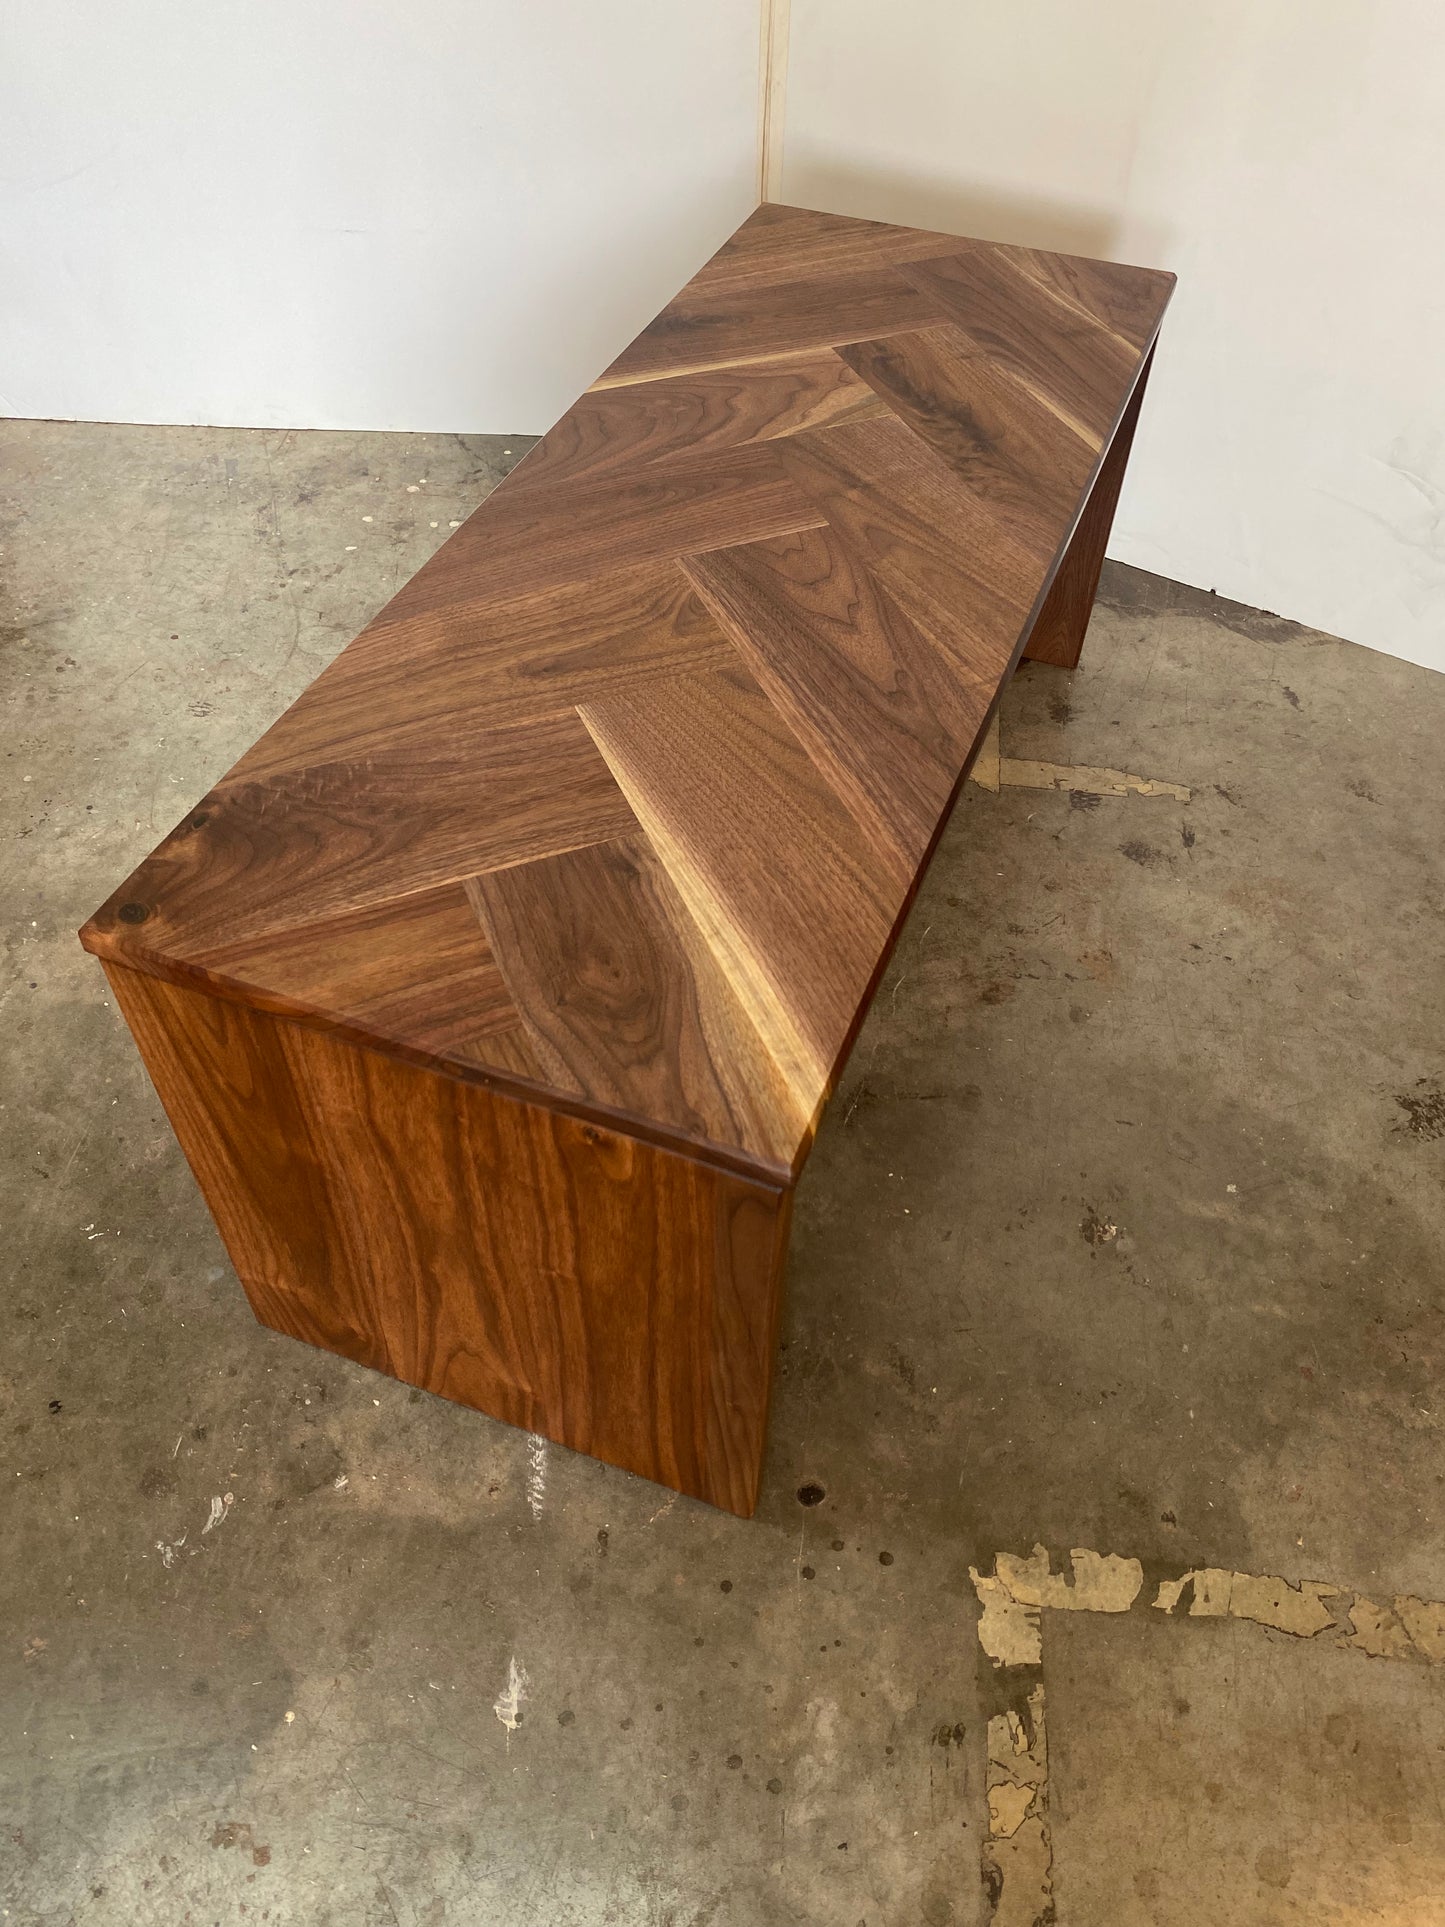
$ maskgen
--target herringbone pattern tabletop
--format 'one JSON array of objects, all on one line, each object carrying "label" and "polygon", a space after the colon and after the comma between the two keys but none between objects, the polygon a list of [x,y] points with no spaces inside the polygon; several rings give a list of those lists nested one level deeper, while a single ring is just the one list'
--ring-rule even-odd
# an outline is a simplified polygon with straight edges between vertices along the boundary
[{"label": "herringbone pattern tabletop", "polygon": [[107,959],[196,986],[762,1174],[794,1170],[1001,684],[1024,641],[1153,341],[1172,276],[770,206],[754,215],[449,541],[90,921],[83,940]]}]

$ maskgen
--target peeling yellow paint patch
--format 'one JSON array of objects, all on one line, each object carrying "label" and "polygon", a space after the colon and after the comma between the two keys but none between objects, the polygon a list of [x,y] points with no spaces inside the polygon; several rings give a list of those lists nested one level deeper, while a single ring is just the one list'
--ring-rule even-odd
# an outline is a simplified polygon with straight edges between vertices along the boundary
[{"label": "peeling yellow paint patch", "polygon": [[1074,791],[1101,796],[1135,794],[1146,796],[1169,796],[1186,805],[1192,799],[1189,788],[1160,779],[1152,779],[1109,767],[1060,764],[1002,756],[999,716],[995,713],[970,773],[970,779],[986,790],[995,793],[1002,787],[1019,787],[1042,790]]},{"label": "peeling yellow paint patch", "polygon": [[998,778],[1001,785],[1046,790],[1075,791],[1098,795],[1124,795],[1134,793],[1146,796],[1169,796],[1182,803],[1191,801],[1189,788],[1159,779],[1144,778],[1132,773],[1105,767],[1060,765],[1020,759],[1001,758]]},{"label": "peeling yellow paint patch", "polygon": [[1010,1839],[987,1841],[984,1852],[986,1879],[999,1896],[988,1916],[990,1927],[1034,1927],[1052,1917],[1052,1854],[1047,1828],[1042,1818],[1029,1817]]},{"label": "peeling yellow paint patch", "polygon": [[1162,1581],[1154,1602],[1155,1608],[1172,1613],[1187,1587],[1192,1588],[1189,1617],[1232,1617],[1249,1620],[1301,1637],[1311,1637],[1335,1625],[1334,1617],[1323,1601],[1338,1595],[1339,1588],[1321,1582],[1303,1581],[1297,1585],[1273,1575],[1258,1576],[1222,1569],[1206,1568],[1189,1571],[1178,1579]]},{"label": "peeling yellow paint patch", "polygon": [[991,1927],[1036,1927],[1036,1923],[1051,1917],[1052,1859],[1047,1793],[1048,1764],[1043,1681],[1039,1680],[1030,1690],[1024,1703],[1026,1718],[1013,1709],[989,1718],[986,1788],[989,1830],[981,1849],[981,1872],[990,1903],[987,1916]]},{"label": "peeling yellow paint patch", "polygon": [[[1037,1543],[1029,1555],[998,1553],[991,1576],[969,1568],[983,1611],[978,1626],[980,1645],[996,1667],[1033,1667],[1037,1679],[1022,1702],[1013,1681],[1006,1687],[1014,1707],[988,1718],[985,1787],[989,1822],[980,1857],[988,1927],[1034,1927],[1054,1917],[1048,1761],[1042,1671],[1042,1611],[1051,1610],[1128,1613],[1143,1589],[1143,1566],[1139,1560],[1074,1547],[1070,1553],[1071,1574],[1053,1573],[1048,1550]],[[1445,1603],[1402,1594],[1386,1604],[1323,1582],[1205,1567],[1160,1581],[1151,1606],[1172,1615],[1188,1595],[1187,1618],[1237,1619],[1338,1647],[1346,1645],[1371,1657],[1445,1663]]]},{"label": "peeling yellow paint patch", "polygon": [[997,792],[1000,786],[1000,720],[996,711],[990,722],[987,733],[981,745],[970,773],[970,779],[986,790],[992,792]]},{"label": "peeling yellow paint patch", "polygon": [[1406,1658],[1411,1656],[1414,1644],[1393,1608],[1358,1595],[1350,1606],[1348,1617],[1351,1631],[1343,1642],[1374,1657],[1387,1658]]},{"label": "peeling yellow paint patch", "polygon": [[1230,1602],[1231,1616],[1251,1620],[1302,1637],[1311,1637],[1334,1624],[1333,1617],[1323,1600],[1338,1595],[1334,1586],[1312,1581],[1302,1581],[1297,1588],[1282,1578],[1235,1573]]},{"label": "peeling yellow paint patch", "polygon": [[1052,1573],[1049,1552],[1037,1543],[1028,1559],[1000,1553],[996,1561],[996,1574],[1011,1597],[1022,1605],[1042,1608],[1117,1613],[1129,1611],[1143,1584],[1143,1568],[1139,1560],[1112,1555],[1102,1555],[1085,1548],[1072,1548],[1070,1554],[1073,1577]]},{"label": "peeling yellow paint patch", "polygon": [[1437,1663],[1445,1662],[1445,1603],[1422,1600],[1410,1595],[1396,1597],[1395,1608],[1414,1646],[1428,1659]]},{"label": "peeling yellow paint patch", "polygon": [[1018,1786],[1008,1781],[990,1787],[987,1791],[990,1836],[995,1839],[1012,1837],[1018,1830],[1035,1798],[1035,1789],[1030,1786]]},{"label": "peeling yellow paint patch", "polygon": [[983,1575],[971,1566],[970,1577],[982,1608],[978,1629],[980,1645],[996,1666],[1035,1666],[1041,1663],[1041,1640],[1038,1610],[1017,1601],[997,1577]]}]

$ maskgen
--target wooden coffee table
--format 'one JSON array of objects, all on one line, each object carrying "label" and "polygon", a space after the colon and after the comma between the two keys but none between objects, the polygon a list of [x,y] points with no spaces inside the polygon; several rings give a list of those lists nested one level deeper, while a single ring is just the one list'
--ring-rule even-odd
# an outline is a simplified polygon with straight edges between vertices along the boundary
[{"label": "wooden coffee table", "polygon": [[1159,323],[1173,284],[1164,274],[767,205],[755,213],[434,557],[87,922],[81,941],[99,957],[261,1322],[745,1516],[756,1504],[792,1193],[827,1099],[1000,692],[1021,654],[1069,666],[1077,660]]}]

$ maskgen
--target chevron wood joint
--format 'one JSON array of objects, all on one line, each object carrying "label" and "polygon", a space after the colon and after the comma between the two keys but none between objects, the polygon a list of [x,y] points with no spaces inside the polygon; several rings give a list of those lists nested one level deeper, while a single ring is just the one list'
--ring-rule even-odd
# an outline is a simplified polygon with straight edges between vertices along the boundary
[{"label": "chevron wood joint", "polygon": [[1172,275],[765,204],[614,362],[502,485],[102,906],[80,934],[106,973],[262,1322],[745,1515],[758,1494],[789,1204],[820,1115],[996,702],[1020,655],[1076,663]]}]

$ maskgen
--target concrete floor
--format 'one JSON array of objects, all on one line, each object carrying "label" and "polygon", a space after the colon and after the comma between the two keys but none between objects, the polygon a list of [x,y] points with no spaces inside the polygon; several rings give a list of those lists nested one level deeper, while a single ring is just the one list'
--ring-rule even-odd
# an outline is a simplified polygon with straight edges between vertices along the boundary
[{"label": "concrete floor", "polygon": [[[1444,677],[1112,565],[1079,673],[1026,668],[1003,706],[1005,757],[1121,769],[1189,787],[1192,799],[967,787],[816,1147],[796,1213],[783,1360],[760,1514],[747,1525],[258,1328],[76,925],[523,452],[523,440],[11,424],[0,443],[11,557],[6,622],[3,1218],[9,1279],[0,1313],[0,1913],[7,1922],[534,1927],[962,1927],[989,1920],[1095,1927],[1445,1921],[1445,1639],[1411,1639],[1349,1600],[1445,1599],[1440,1304],[1445,1283]],[[1044,1611],[1042,1668],[994,1669],[970,1573],[1038,1545],[1138,1559],[1146,1584],[1129,1614]],[[990,1739],[1011,1678],[1047,1680],[1051,1873],[999,1867],[1028,1831],[989,1842]],[[1229,1573],[1329,1582],[1328,1629],[1306,1639],[1205,1597]],[[1152,1607],[1158,1580],[1206,1566],[1189,1613]]]}]

